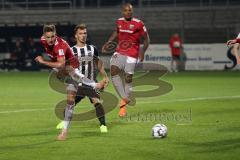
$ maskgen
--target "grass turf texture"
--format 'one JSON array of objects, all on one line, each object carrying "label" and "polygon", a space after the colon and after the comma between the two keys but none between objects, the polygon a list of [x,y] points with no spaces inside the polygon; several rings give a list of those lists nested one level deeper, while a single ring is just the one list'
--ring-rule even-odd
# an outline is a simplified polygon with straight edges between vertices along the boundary
[{"label": "grass turf texture", "polygon": [[[38,160],[64,160],[68,159],[75,160],[79,159],[83,160],[102,159],[126,160],[157,159],[239,159],[240,145],[240,90],[239,88],[240,80],[238,72],[192,72],[168,74],[160,78],[172,84],[174,88],[171,92],[163,96],[137,99],[137,106],[128,108],[129,117],[122,119],[118,118],[118,109],[115,109],[111,112],[107,114],[107,120],[109,133],[105,134],[100,133],[97,119],[84,122],[72,122],[69,132],[68,139],[63,142],[55,141],[59,131],[54,128],[59,121],[54,114],[54,108],[55,104],[66,97],[50,89],[48,85],[48,72],[23,73],[11,72],[13,73],[0,73],[0,84],[1,88],[0,93],[0,160],[10,159],[19,160],[30,160],[34,159]],[[151,136],[151,127],[157,123],[164,123],[168,128],[168,137],[164,139],[153,139]],[[87,98],[76,108],[76,112],[92,109]],[[141,91],[151,86],[144,86],[135,88]],[[108,91],[114,93],[113,87],[110,84]]]}]

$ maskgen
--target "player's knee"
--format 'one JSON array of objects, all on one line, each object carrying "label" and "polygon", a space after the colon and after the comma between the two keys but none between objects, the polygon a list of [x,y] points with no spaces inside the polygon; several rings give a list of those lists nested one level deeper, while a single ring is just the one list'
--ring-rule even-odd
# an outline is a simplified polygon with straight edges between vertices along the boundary
[{"label": "player's knee", "polygon": [[120,73],[120,69],[119,68],[115,66],[111,66],[111,71],[110,69],[111,76],[114,76],[119,74]]},{"label": "player's knee", "polygon": [[75,102],[75,95],[73,94],[68,94],[67,99],[67,103],[70,104],[74,104]]},{"label": "player's knee", "polygon": [[125,77],[125,82],[127,83],[131,83],[132,81],[132,75],[127,74]]}]

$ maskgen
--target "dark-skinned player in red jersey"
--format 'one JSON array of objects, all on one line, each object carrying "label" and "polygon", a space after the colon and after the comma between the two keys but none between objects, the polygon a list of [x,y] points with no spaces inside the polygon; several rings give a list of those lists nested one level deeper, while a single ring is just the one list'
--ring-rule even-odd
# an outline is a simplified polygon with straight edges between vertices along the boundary
[{"label": "dark-skinned player in red jersey", "polygon": [[[41,43],[45,49],[46,53],[47,53],[51,60],[50,61],[46,60],[41,56],[38,56],[34,59],[39,63],[45,65],[56,70],[58,75],[62,76],[63,80],[65,76],[69,76],[78,83],[81,82],[96,89],[103,89],[105,85],[105,81],[101,81],[98,83],[93,82],[95,81],[88,80],[83,74],[82,75],[78,69],[79,65],[79,62],[74,55],[72,50],[66,41],[56,35],[56,30],[55,25],[49,24],[51,25],[44,25],[43,30],[43,35],[41,38]],[[65,110],[65,114],[67,114],[68,108],[72,108],[75,104],[74,99],[71,97],[74,97],[71,92],[67,90],[67,105]]]},{"label": "dark-skinned player in red jersey", "polygon": [[[138,19],[133,17],[133,6],[129,3],[127,3],[122,6],[122,13],[123,17],[118,19],[116,22],[116,29],[105,44],[102,49],[103,54],[109,48],[115,39],[118,39],[118,44],[116,50],[111,59],[111,79],[113,84],[121,99],[119,116],[123,118],[126,114],[126,106],[130,101],[131,94],[132,90],[132,79],[134,72],[135,66],[139,59],[142,62],[144,59],[144,54],[148,47],[150,42],[148,33],[142,21]],[[119,75],[122,70],[125,74],[125,85],[123,86],[122,80]],[[143,38],[143,47],[140,47],[140,43]]]}]

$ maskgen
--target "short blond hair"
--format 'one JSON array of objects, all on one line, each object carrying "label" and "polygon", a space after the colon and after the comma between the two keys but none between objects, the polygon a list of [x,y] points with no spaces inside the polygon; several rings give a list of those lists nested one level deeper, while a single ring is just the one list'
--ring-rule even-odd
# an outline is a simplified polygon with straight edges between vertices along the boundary
[{"label": "short blond hair", "polygon": [[74,28],[74,36],[79,28],[81,30],[87,29],[87,28],[86,24],[82,23],[78,25]]}]

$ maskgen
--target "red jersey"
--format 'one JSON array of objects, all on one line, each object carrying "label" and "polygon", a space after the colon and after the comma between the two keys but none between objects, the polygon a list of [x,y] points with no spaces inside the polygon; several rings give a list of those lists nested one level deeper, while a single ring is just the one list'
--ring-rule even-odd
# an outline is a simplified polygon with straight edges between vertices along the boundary
[{"label": "red jersey", "polygon": [[66,41],[59,37],[56,37],[56,40],[53,46],[49,46],[46,41],[46,40],[42,35],[40,42],[41,40],[41,43],[45,49],[46,52],[53,62],[56,62],[57,60],[57,58],[64,57],[65,57],[66,64],[70,64],[72,67],[77,68],[79,66],[79,62],[78,61],[74,56],[73,52],[70,47]]},{"label": "red jersey", "polygon": [[177,56],[179,56],[181,53],[182,46],[182,42],[180,38],[181,37],[177,37],[173,36],[174,37],[171,37],[169,45],[171,50],[172,55]]},{"label": "red jersey", "polygon": [[118,39],[118,45],[116,51],[117,52],[121,54],[135,58],[138,58],[139,52],[140,42],[140,38],[146,34],[147,34],[147,32],[146,28],[141,20],[134,18],[133,18],[129,21],[127,21],[123,18],[119,18],[116,22],[117,27]]}]

